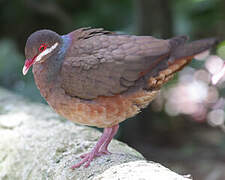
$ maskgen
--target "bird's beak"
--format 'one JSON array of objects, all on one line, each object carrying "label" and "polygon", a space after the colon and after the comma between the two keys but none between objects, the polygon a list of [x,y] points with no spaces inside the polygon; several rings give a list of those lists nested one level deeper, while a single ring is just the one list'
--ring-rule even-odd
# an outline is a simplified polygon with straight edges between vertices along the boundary
[{"label": "bird's beak", "polygon": [[23,71],[23,75],[26,75],[29,69],[28,66],[27,68],[25,64],[23,67],[22,73]]},{"label": "bird's beak", "polygon": [[26,75],[30,67],[34,64],[35,60],[35,56],[33,59],[26,59],[25,63],[23,67],[23,70],[22,71],[23,75]]}]

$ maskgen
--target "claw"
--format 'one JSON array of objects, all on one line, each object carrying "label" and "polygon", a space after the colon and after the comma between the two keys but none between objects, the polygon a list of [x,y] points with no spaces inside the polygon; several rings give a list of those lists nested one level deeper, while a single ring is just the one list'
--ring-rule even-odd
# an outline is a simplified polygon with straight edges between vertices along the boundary
[{"label": "claw", "polygon": [[79,167],[87,161],[88,157],[85,158],[80,162],[72,166],[71,169],[73,169],[74,171],[74,169]]},{"label": "claw", "polygon": [[104,155],[108,155],[113,154],[106,149],[102,149],[104,150],[100,150],[99,155],[100,153],[100,156],[104,154]]}]

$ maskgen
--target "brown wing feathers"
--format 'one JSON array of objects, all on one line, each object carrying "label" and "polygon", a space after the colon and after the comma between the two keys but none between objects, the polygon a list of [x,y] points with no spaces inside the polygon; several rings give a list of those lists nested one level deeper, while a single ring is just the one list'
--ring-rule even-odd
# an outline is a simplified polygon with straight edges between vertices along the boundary
[{"label": "brown wing feathers", "polygon": [[[155,81],[154,77],[163,76],[165,80],[186,63],[181,62],[177,63],[176,59],[183,59],[187,56],[192,56],[199,53],[204,50],[209,48],[212,44],[214,40],[207,40],[200,42],[195,42],[183,45],[188,38],[184,36],[176,37],[169,40],[161,40],[148,36],[138,36],[116,35],[100,29],[95,30],[91,29],[83,29],[81,33],[74,31],[73,40],[73,46],[68,51],[67,56],[63,64],[61,73],[63,80],[62,86],[67,94],[85,99],[93,99],[99,96],[111,96],[115,94],[126,92],[129,89],[137,85],[139,80],[143,78],[147,80],[145,87],[149,84],[152,89],[154,83],[148,83],[149,79],[154,78],[151,82]],[[172,66],[170,66],[176,64],[177,69]],[[169,66],[173,67],[167,70]]]},{"label": "brown wing feathers", "polygon": [[155,59],[165,54],[169,54],[169,43],[165,40],[160,40],[150,37],[124,36],[123,35],[98,35],[90,38],[82,39],[82,42],[76,41],[76,45],[68,53],[63,65],[62,70],[63,83],[62,86],[69,95],[87,99],[93,99],[99,96],[111,96],[115,94],[121,93],[127,90],[134,85],[136,80],[140,79],[140,73],[153,64]]}]

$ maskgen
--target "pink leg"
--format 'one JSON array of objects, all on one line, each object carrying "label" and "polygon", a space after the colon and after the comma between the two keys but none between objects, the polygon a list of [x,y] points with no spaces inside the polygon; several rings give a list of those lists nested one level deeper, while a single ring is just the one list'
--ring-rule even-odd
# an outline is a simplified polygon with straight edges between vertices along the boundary
[{"label": "pink leg", "polygon": [[86,162],[85,167],[87,167],[91,164],[90,163],[95,157],[100,156],[105,153],[100,152],[99,150],[103,144],[107,143],[106,149],[108,145],[113,137],[112,134],[116,135],[114,134],[117,132],[113,132],[116,130],[114,130],[116,126],[118,126],[117,128],[117,130],[119,126],[118,125],[116,125],[114,126],[109,128],[105,128],[103,133],[102,135],[95,146],[90,153],[85,154],[82,156],[80,157],[83,157],[83,160],[77,164],[74,165],[70,168],[74,169],[79,167]]},{"label": "pink leg", "polygon": [[111,154],[108,150],[108,146],[111,141],[116,134],[119,128],[119,125],[115,125],[115,126],[111,128],[113,128],[110,136],[101,147],[99,152],[105,154]]},{"label": "pink leg", "polygon": [[[98,157],[104,154],[110,154],[112,153],[108,151],[108,146],[111,141],[116,134],[119,128],[119,125],[116,125],[112,127],[112,130],[110,135],[106,141],[102,144],[102,147],[101,145],[99,152],[95,155]],[[84,154],[79,157],[84,158],[85,158],[88,153]]]}]

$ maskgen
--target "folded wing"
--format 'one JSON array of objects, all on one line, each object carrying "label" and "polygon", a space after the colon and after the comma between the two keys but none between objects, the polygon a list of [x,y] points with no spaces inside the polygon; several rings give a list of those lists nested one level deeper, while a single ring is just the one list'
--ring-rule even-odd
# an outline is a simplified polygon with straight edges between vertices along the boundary
[{"label": "folded wing", "polygon": [[[152,71],[152,75],[155,75],[159,69],[156,68],[158,67],[162,69],[168,67],[167,61],[169,58],[172,50],[186,41],[186,37],[183,36],[174,38],[170,40],[162,40],[149,36],[139,36],[119,35],[108,32],[101,29],[91,29],[88,28],[84,29],[80,29],[69,35],[73,37],[72,44],[67,53],[63,63],[61,72],[62,82],[62,87],[68,95],[86,99],[93,99],[99,96],[111,96],[125,92],[136,85],[138,81],[144,78],[146,74]],[[162,66],[156,66],[161,63],[164,62]]]}]

